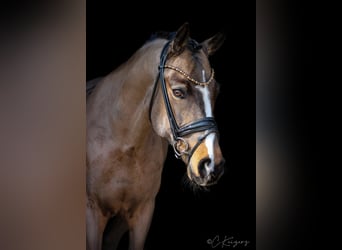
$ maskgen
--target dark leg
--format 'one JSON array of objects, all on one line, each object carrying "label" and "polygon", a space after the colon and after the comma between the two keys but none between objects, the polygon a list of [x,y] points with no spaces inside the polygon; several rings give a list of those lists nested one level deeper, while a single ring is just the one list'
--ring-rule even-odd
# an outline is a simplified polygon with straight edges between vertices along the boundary
[{"label": "dark leg", "polygon": [[128,227],[127,223],[123,218],[119,216],[115,216],[115,217],[109,220],[106,227],[105,231],[103,235],[103,241],[102,250],[116,250],[124,233],[128,231]]},{"label": "dark leg", "polygon": [[130,230],[129,233],[129,249],[132,250],[142,250],[144,247],[145,240],[149,229],[153,214],[154,208],[154,200],[143,204],[135,211],[133,215],[128,221]]}]

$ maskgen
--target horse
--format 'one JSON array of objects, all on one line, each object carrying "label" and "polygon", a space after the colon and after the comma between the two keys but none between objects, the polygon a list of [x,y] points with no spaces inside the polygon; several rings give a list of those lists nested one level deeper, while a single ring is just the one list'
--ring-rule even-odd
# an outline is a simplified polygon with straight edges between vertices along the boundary
[{"label": "horse", "polygon": [[216,184],[224,172],[225,161],[219,145],[218,128],[213,115],[215,101],[219,92],[219,85],[216,81],[209,59],[222,45],[225,37],[223,33],[219,32],[200,43],[190,37],[189,24],[185,23],[174,32],[158,35],[148,40],[126,61],[107,75],[93,80],[87,86],[86,120],[87,124],[86,175],[86,250],[116,249],[123,235],[128,232],[129,250],[143,250],[153,214],[155,199],[160,187],[163,166],[170,146],[176,155],[186,166],[186,174],[189,182],[200,187],[205,187]]}]

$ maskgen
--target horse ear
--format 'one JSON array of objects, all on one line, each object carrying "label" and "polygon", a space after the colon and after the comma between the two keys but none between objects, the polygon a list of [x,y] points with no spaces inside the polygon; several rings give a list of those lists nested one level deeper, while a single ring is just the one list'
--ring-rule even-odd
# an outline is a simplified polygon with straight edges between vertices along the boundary
[{"label": "horse ear", "polygon": [[186,21],[176,32],[174,38],[171,45],[172,51],[172,52],[177,53],[178,53],[182,52],[186,45],[187,45],[189,37],[189,25]]},{"label": "horse ear", "polygon": [[226,37],[224,33],[220,32],[209,38],[201,43],[201,44],[207,52],[208,56],[212,55],[213,54],[221,47],[224,42],[225,38]]}]

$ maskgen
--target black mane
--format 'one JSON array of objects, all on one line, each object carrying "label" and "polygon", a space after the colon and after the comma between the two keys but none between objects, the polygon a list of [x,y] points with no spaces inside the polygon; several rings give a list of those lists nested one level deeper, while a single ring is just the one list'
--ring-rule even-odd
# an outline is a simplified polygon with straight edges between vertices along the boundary
[{"label": "black mane", "polygon": [[[176,33],[177,32],[156,31],[158,32],[154,32],[147,41],[148,42],[152,41],[156,39],[163,39],[172,40],[174,37]],[[98,78],[87,81],[86,86],[86,97],[88,98],[90,96],[97,84],[103,77],[98,77]],[[200,44],[195,40],[191,38],[188,41],[188,46],[187,46],[190,51],[195,52],[199,51],[202,47],[202,45]]]},{"label": "black mane", "polygon": [[147,42],[152,41],[159,38],[170,40],[174,37],[175,33],[175,32],[159,31],[155,32],[154,32],[147,41]]},{"label": "black mane", "polygon": [[[147,41],[148,42],[152,41],[159,38],[163,39],[172,40],[176,32],[158,31],[154,33],[153,33]],[[195,52],[201,49],[202,47],[202,45],[200,44],[195,40],[191,38],[190,38],[188,42],[188,49],[189,49],[193,52]]]}]

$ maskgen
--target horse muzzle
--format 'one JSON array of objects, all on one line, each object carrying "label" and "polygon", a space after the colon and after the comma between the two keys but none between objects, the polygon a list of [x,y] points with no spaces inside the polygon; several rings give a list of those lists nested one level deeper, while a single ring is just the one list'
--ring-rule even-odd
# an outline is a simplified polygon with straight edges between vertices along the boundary
[{"label": "horse muzzle", "polygon": [[224,173],[224,168],[225,162],[224,158],[220,158],[222,159],[216,164],[212,163],[212,160],[209,158],[205,158],[201,160],[200,160],[197,166],[191,166],[189,165],[187,169],[187,174],[190,180],[201,186],[210,186],[216,184],[221,177]]}]

